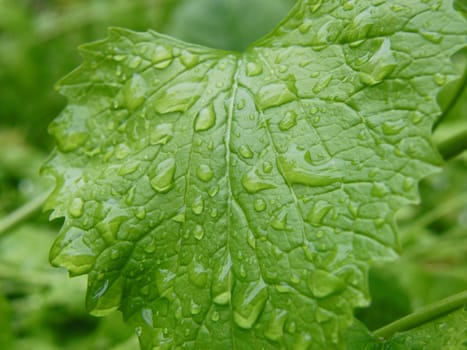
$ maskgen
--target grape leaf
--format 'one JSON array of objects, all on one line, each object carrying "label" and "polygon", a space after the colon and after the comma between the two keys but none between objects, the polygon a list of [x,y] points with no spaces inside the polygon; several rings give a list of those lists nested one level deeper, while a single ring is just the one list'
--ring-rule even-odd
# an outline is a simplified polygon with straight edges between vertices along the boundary
[{"label": "grape leaf", "polygon": [[435,171],[441,161],[431,142],[431,126],[439,111],[435,94],[456,75],[449,57],[465,44],[465,22],[448,1],[363,1],[353,2],[300,0],[274,32],[241,53],[217,50],[181,42],[152,31],[137,33],[122,29],[111,29],[108,39],[83,46],[84,64],[62,80],[58,88],[70,100],[66,110],[49,126],[58,146],[43,169],[56,178],[57,186],[48,203],[55,217],[65,217],[63,227],[49,254],[54,265],[66,267],[72,275],[89,274],[86,305],[93,315],[104,315],[118,308],[136,326],[142,347],[148,348],[311,349],[337,348],[346,342],[338,334],[352,322],[353,307],[368,305],[367,270],[372,261],[394,257],[397,244],[393,214],[402,205],[417,201],[417,180]]}]

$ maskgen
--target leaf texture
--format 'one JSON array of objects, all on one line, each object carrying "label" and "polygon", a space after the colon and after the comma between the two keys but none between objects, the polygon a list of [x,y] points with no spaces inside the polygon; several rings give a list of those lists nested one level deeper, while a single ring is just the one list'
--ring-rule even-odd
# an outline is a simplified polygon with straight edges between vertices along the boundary
[{"label": "leaf texture", "polygon": [[275,31],[242,53],[223,51],[184,43],[151,31],[143,34],[114,28],[106,40],[82,46],[85,63],[61,81],[58,87],[70,103],[50,127],[58,146],[43,169],[56,178],[57,186],[48,203],[55,217],[65,217],[63,227],[50,252],[52,264],[68,268],[71,275],[89,274],[86,304],[92,315],[104,315],[118,308],[136,325],[142,348],[175,349],[325,349],[342,347],[345,342],[338,334],[352,322],[353,307],[368,305],[367,270],[372,261],[394,257],[397,244],[393,214],[400,206],[417,201],[417,181],[436,170],[441,161],[431,142],[431,127],[439,111],[435,94],[456,75],[449,57],[465,44],[466,23],[452,8],[451,1],[337,1],[301,0]]}]

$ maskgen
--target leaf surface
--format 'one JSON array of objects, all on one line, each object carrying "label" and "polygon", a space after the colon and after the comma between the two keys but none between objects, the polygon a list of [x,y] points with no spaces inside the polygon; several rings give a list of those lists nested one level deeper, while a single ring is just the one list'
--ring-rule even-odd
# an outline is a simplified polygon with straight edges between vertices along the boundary
[{"label": "leaf surface", "polygon": [[50,253],[52,264],[66,267],[72,275],[89,274],[86,305],[94,315],[104,315],[118,308],[135,324],[143,348],[302,349],[327,349],[343,345],[338,333],[352,322],[353,307],[368,305],[367,268],[372,261],[393,257],[397,244],[393,214],[400,206],[417,200],[417,180],[434,171],[441,162],[431,143],[430,128],[439,110],[435,95],[456,73],[448,58],[465,44],[465,21],[455,13],[450,2],[421,2],[369,1],[349,2],[300,0],[276,30],[241,54],[191,45],[153,32],[139,33],[114,28],[107,39],[81,47],[86,62],[59,83],[60,90],[69,100],[69,105],[50,127],[58,145],[44,169],[57,178],[57,187],[48,202],[54,217],[65,217],[64,225]]}]

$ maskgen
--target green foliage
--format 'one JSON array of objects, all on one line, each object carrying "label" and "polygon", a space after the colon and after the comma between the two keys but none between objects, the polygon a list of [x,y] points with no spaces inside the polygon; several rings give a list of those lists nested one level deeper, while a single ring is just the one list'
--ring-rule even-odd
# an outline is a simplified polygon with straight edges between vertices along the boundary
[{"label": "green foliage", "polygon": [[[0,349],[137,349],[134,326],[144,348],[238,348],[459,349],[464,341],[465,312],[452,306],[403,328],[400,317],[467,288],[466,232],[467,222],[466,154],[445,165],[443,172],[428,178],[421,186],[422,205],[405,206],[417,200],[417,181],[436,170],[441,162],[432,144],[431,129],[436,119],[434,139],[443,155],[451,157],[467,147],[458,131],[467,130],[466,49],[449,58],[465,44],[465,21],[453,12],[449,2],[301,1],[273,33],[251,44],[275,25],[294,1],[285,0],[229,0],[49,1],[0,1],[0,336]],[[149,27],[189,42],[243,53],[213,49],[181,42],[152,31],[141,33],[115,28],[105,40],[83,46],[84,64],[60,83],[60,90],[69,100],[69,105],[49,128],[59,143],[45,168],[59,180],[47,207],[66,219],[49,225],[45,217],[19,207],[25,202],[35,203],[51,185],[36,173],[45,156],[41,148],[49,145],[44,126],[63,104],[63,98],[52,92],[52,83],[79,62],[74,46],[103,36],[109,24],[144,31]],[[50,253],[53,263],[67,267],[71,275],[88,274],[87,309],[98,316],[119,308],[130,325],[125,325],[114,312],[111,317],[92,318],[83,310],[84,278],[67,281],[62,270],[52,270],[45,257],[57,229],[64,226]],[[372,331],[393,321],[397,332],[379,340]],[[455,1],[455,7],[465,13],[463,1]],[[401,258],[388,262],[397,250]],[[372,265],[368,287],[366,273]],[[395,235],[396,219],[401,235]]]},{"label": "green foliage", "polygon": [[202,347],[252,348],[318,348],[341,347],[345,342],[338,334],[353,321],[352,308],[369,304],[366,273],[370,262],[393,257],[398,247],[393,214],[401,205],[416,201],[416,183],[441,163],[430,142],[431,127],[439,111],[435,94],[456,75],[449,58],[464,45],[465,23],[449,3],[415,3],[408,5],[380,2],[375,7],[365,2],[341,6],[339,1],[299,1],[279,27],[241,54],[196,46],[151,32],[139,33],[114,28],[106,40],[82,46],[85,63],[59,83],[70,104],[49,128],[59,145],[44,169],[56,178],[57,186],[48,203],[55,217],[66,217],[63,227],[51,251],[52,264],[65,267],[74,275],[89,274],[86,306],[93,315],[104,315],[119,308],[136,327],[143,348]]}]

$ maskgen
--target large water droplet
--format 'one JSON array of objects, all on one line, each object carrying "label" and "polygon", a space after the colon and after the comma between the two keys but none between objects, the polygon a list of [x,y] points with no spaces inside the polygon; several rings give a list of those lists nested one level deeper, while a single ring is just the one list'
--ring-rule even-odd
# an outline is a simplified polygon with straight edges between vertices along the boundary
[{"label": "large water droplet", "polygon": [[201,91],[204,90],[205,85],[200,82],[184,82],[172,86],[164,90],[162,96],[160,96],[154,106],[156,112],[162,114],[174,112],[185,112],[199,99]]},{"label": "large water droplet", "polygon": [[186,214],[185,216],[186,209],[187,208],[183,207],[179,209],[176,214],[172,219],[172,220],[176,222],[183,223],[185,222]]},{"label": "large water droplet", "polygon": [[193,299],[191,302],[190,309],[190,311],[192,315],[196,315],[200,313],[201,311],[201,306],[197,304]]},{"label": "large water droplet", "polygon": [[147,89],[147,85],[144,79],[137,73],[133,74],[131,79],[126,82],[123,88],[123,94],[125,102],[126,107],[130,110],[134,110],[143,104],[146,98],[145,96]]},{"label": "large water droplet", "polygon": [[326,201],[320,200],[314,204],[306,218],[308,222],[312,224],[312,225],[319,226],[322,224],[324,218],[329,212],[332,208],[332,205]]},{"label": "large water droplet", "polygon": [[360,71],[359,76],[362,83],[369,85],[374,85],[379,83],[393,71],[396,66],[397,62],[392,52],[390,45],[390,39],[386,38],[382,43],[378,50],[374,53],[368,61],[360,67]]},{"label": "large water droplet", "polygon": [[306,169],[299,166],[296,162],[292,160],[288,160],[283,156],[279,156],[277,159],[277,163],[279,170],[282,174],[290,183],[306,185],[311,186],[324,186],[332,184],[340,180],[339,178],[332,176],[312,173],[311,170]]},{"label": "large water droplet", "polygon": [[266,285],[262,282],[256,282],[254,283],[237,285],[232,304],[233,308],[233,317],[235,322],[240,328],[249,329],[253,327],[265,305],[268,295]]},{"label": "large water droplet", "polygon": [[196,225],[194,230],[193,233],[194,237],[198,240],[201,240],[204,236],[204,230],[202,226],[200,225]]},{"label": "large water droplet", "polygon": [[170,190],[174,185],[173,181],[175,173],[176,168],[176,164],[174,158],[168,158],[157,165],[156,170],[156,175],[150,182],[152,187],[157,191],[161,193],[164,193]]},{"label": "large water droplet", "polygon": [[286,131],[290,129],[297,124],[296,119],[297,119],[297,115],[294,111],[290,111],[288,112],[287,112],[283,119],[279,122],[279,129],[282,131]]},{"label": "large water droplet", "polygon": [[214,107],[211,104],[210,106],[203,108],[198,114],[195,121],[195,130],[198,131],[204,131],[209,129],[214,126],[214,125],[216,121],[216,116],[214,111]]},{"label": "large water droplet", "polygon": [[247,145],[243,145],[239,147],[239,152],[243,158],[248,159],[249,159],[253,158],[254,154],[250,147]]},{"label": "large water droplet", "polygon": [[159,124],[151,131],[150,136],[150,143],[153,145],[158,144],[162,144],[162,145],[166,144],[172,139],[173,135],[173,125],[169,123],[161,123],[163,124]]},{"label": "large water droplet", "polygon": [[246,72],[248,76],[255,76],[261,74],[263,70],[261,65],[255,62],[248,62],[246,68]]},{"label": "large water droplet", "polygon": [[197,171],[197,177],[204,182],[209,182],[213,177],[213,172],[209,165],[206,165],[202,164],[198,166]]},{"label": "large water droplet", "polygon": [[78,197],[72,200],[68,210],[70,215],[73,217],[77,218],[82,216],[83,215],[83,211],[84,203],[82,199]]},{"label": "large water droplet", "polygon": [[213,297],[213,302],[220,305],[225,305],[229,303],[231,299],[232,273],[231,275],[231,261],[226,261],[221,267],[214,271],[213,276],[213,281],[212,285],[211,290]]},{"label": "large water droplet", "polygon": [[447,81],[446,76],[440,73],[436,73],[434,76],[434,80],[437,85],[439,86],[443,86],[446,82]]},{"label": "large water droplet", "polygon": [[201,195],[195,198],[192,205],[192,210],[194,214],[199,215],[204,211],[204,201]]},{"label": "large water droplet", "polygon": [[247,192],[251,194],[256,193],[263,190],[274,188],[276,187],[274,184],[260,178],[255,169],[252,169],[251,171],[244,175],[242,179],[242,183],[243,187],[247,190]]},{"label": "large water droplet", "polygon": [[315,297],[319,298],[323,298],[335,293],[339,292],[345,288],[345,284],[343,280],[328,272],[323,270],[315,270],[310,272],[309,277],[307,282],[308,286]]},{"label": "large water droplet", "polygon": [[179,58],[183,65],[187,68],[193,68],[198,62],[198,56],[186,50],[184,50],[181,54]]},{"label": "large water droplet", "polygon": [[284,310],[274,309],[266,329],[264,332],[265,337],[273,341],[279,341],[283,336],[283,331],[284,325],[287,319],[287,312]]},{"label": "large water droplet", "polygon": [[296,96],[289,88],[285,83],[274,83],[265,86],[260,89],[258,93],[258,104],[260,108],[264,110],[272,107],[279,106],[288,102],[295,100]]},{"label": "large water droplet", "polygon": [[434,32],[430,32],[422,30],[421,29],[420,33],[424,38],[433,43],[438,44],[442,41],[443,37],[443,35],[439,33]]},{"label": "large water droplet", "polygon": [[267,205],[263,198],[259,198],[254,201],[254,209],[258,212],[264,211],[266,209]]},{"label": "large water droplet", "polygon": [[386,135],[394,135],[399,133],[403,129],[405,125],[404,120],[398,120],[396,121],[384,122],[382,126],[383,133]]},{"label": "large water droplet", "polygon": [[172,58],[172,54],[171,49],[161,45],[158,45],[154,50],[151,59],[154,64],[155,68],[161,69],[166,68],[171,62]]},{"label": "large water droplet", "polygon": [[204,267],[204,266],[199,263],[195,261],[192,261],[189,266],[188,271],[189,279],[192,284],[200,288],[205,286],[208,278],[208,272]]},{"label": "large water droplet", "polygon": [[272,220],[271,225],[275,230],[283,230],[287,228],[287,212],[284,211],[282,212]]},{"label": "large water droplet", "polygon": [[133,173],[139,168],[140,164],[139,160],[134,162],[131,162],[123,164],[120,168],[118,172],[119,175],[122,176],[128,175]]}]

